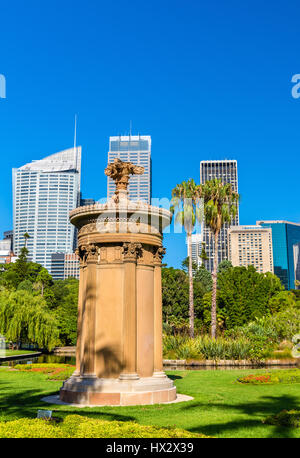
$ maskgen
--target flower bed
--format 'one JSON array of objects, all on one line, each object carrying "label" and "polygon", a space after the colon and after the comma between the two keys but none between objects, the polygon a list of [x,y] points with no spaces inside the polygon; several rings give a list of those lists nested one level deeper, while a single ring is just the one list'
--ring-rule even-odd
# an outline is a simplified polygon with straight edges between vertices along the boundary
[{"label": "flower bed", "polygon": [[63,364],[52,364],[42,363],[40,364],[17,364],[14,368],[20,371],[31,372],[35,372],[40,373],[47,374],[47,380],[65,380],[71,376],[75,369],[75,365]]},{"label": "flower bed", "polygon": [[289,384],[296,383],[300,383],[300,369],[290,369],[288,370],[284,370],[272,371],[267,373],[261,374],[251,374],[244,377],[239,378],[238,381],[239,383],[248,384],[273,384],[284,383]]}]

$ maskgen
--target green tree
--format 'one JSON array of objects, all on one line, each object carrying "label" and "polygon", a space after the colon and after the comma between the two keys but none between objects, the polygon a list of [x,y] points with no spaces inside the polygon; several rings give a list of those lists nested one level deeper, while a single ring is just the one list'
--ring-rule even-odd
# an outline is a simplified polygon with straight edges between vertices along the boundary
[{"label": "green tree", "polygon": [[205,293],[211,291],[212,287],[212,277],[209,271],[205,268],[203,264],[197,269],[197,270],[195,274],[195,281],[201,283],[205,291]]},{"label": "green tree", "polygon": [[202,246],[201,250],[200,257],[202,261],[202,265],[205,264],[203,263],[209,259],[209,258],[206,252],[205,247],[205,242],[202,242]]},{"label": "green tree", "polygon": [[24,235],[25,243],[24,245],[26,249],[27,246],[27,242],[30,237],[30,236],[27,231]]},{"label": "green tree", "polygon": [[218,313],[224,317],[226,329],[230,329],[236,326],[241,326],[253,320],[270,314],[271,310],[269,302],[271,298],[275,296],[284,289],[278,277],[270,273],[258,273],[252,265],[246,267],[233,267],[222,272],[218,277],[218,298],[217,296]]},{"label": "green tree", "polygon": [[32,282],[31,284],[30,280],[25,280],[23,281],[18,285],[17,290],[25,290],[32,293],[33,289],[32,286]]},{"label": "green tree", "polygon": [[[189,329],[189,278],[187,273],[181,269],[167,268],[162,268],[162,294],[163,316],[163,321],[167,326],[169,330],[173,327],[173,331],[185,330],[185,328]],[[194,297],[195,329],[201,330],[203,324],[203,297],[206,291],[206,285],[199,281],[195,277],[193,283]]]},{"label": "green tree", "polygon": [[24,281],[29,280],[32,284],[36,282],[37,277],[42,268],[40,264],[28,261],[28,252],[27,248],[23,247],[18,258],[15,263],[11,263],[4,266],[0,273],[0,283],[5,287],[11,289],[17,289],[20,283]]},{"label": "green tree", "polygon": [[[198,187],[192,178],[177,185],[172,191],[172,202],[171,211],[173,212],[177,210],[175,218],[175,221],[183,226],[186,232],[189,253],[192,253],[191,237],[197,221],[201,221],[201,216],[200,203],[198,193]],[[189,255],[189,266],[188,270],[189,280],[189,328],[190,336],[194,338],[194,306],[193,283],[193,272],[192,257]]]},{"label": "green tree", "polygon": [[[190,259],[189,261],[189,256],[182,261],[181,265],[183,270],[188,273],[189,269]],[[197,265],[193,260],[192,262],[192,269],[193,275],[194,277],[196,270],[197,272]]]},{"label": "green tree", "polygon": [[79,281],[74,278],[68,278],[62,282],[64,291],[57,306],[55,310],[55,315],[58,323],[59,335],[60,340],[63,345],[76,345],[77,333],[78,300]]},{"label": "green tree", "polygon": [[162,299],[163,317],[163,321],[169,324],[173,317],[179,317],[188,319],[189,315],[188,303],[189,297],[189,283],[187,274],[182,269],[166,268],[162,268]]},{"label": "green tree", "polygon": [[221,229],[226,223],[230,223],[235,216],[237,211],[237,204],[240,196],[232,189],[232,185],[229,183],[223,184],[221,180],[216,178],[199,185],[199,196],[204,200],[204,216],[206,225],[209,227],[214,239],[214,265],[212,275],[213,282],[212,293],[211,316],[211,334],[212,338],[216,338],[217,320],[216,312],[217,288],[218,250],[218,246],[219,236]]},{"label": "green tree", "polygon": [[218,274],[222,273],[224,271],[233,267],[232,263],[230,262],[232,261],[227,260],[223,260],[223,262],[222,260],[218,266]]},{"label": "green tree", "polygon": [[53,315],[49,311],[45,302],[42,297],[34,295],[26,290],[10,291],[4,289],[0,291],[0,333],[5,335],[6,339],[16,342],[20,345],[20,343],[28,342],[36,344],[41,348],[46,348],[51,351],[58,342],[58,332],[57,323]]},{"label": "green tree", "polygon": [[272,313],[280,312],[281,311],[287,308],[292,307],[296,305],[296,296],[290,291],[281,291],[277,293],[277,294],[270,298],[269,303],[270,309]]},{"label": "green tree", "polygon": [[53,284],[53,280],[52,277],[47,270],[48,269],[42,268],[39,272],[36,278],[34,285],[33,284],[34,289],[41,291],[41,295],[43,298],[45,288],[49,287]]}]

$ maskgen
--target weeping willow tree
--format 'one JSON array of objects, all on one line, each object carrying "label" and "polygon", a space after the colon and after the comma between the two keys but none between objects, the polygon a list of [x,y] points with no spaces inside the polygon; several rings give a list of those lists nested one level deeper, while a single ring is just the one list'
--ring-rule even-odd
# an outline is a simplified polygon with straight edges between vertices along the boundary
[{"label": "weeping willow tree", "polygon": [[41,348],[45,348],[50,351],[59,343],[58,334],[58,326],[55,318],[48,309],[45,300],[40,296],[36,296],[25,290],[19,290],[11,292],[3,289],[0,293],[0,334],[5,335],[6,339],[14,342],[29,343],[37,344]]}]

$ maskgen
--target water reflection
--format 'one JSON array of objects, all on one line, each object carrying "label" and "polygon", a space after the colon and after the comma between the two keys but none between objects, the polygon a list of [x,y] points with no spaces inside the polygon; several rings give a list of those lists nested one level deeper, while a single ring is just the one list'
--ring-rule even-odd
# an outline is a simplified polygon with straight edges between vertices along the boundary
[{"label": "water reflection", "polygon": [[[76,358],[74,354],[54,355],[56,354],[44,354],[39,356],[35,357],[19,359],[18,360],[6,361],[0,364],[0,365],[4,366],[8,366],[12,367],[18,364],[37,363],[62,363],[76,365]],[[164,370],[168,371],[177,370],[198,370],[230,370],[253,369],[284,369],[297,367],[296,365],[282,366],[284,365],[277,366],[273,365],[267,366],[257,365],[253,364],[248,366],[188,366],[164,366]]]}]

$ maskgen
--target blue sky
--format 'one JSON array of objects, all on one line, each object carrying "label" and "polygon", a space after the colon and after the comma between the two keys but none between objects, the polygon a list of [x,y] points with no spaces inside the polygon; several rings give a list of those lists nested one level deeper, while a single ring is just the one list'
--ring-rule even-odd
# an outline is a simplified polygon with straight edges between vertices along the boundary
[{"label": "blue sky", "polygon": [[[299,178],[300,124],[300,99],[294,99],[291,94],[293,74],[300,73],[299,1],[202,1],[152,0],[148,2],[115,0],[114,1],[29,1],[2,2],[0,16],[0,73],[6,77],[7,99],[0,99],[0,142],[1,164],[0,197],[0,233],[12,227],[11,169],[73,145],[74,113],[78,114],[78,144],[83,145],[82,196],[98,199],[106,195],[106,178],[103,172],[107,162],[108,140],[109,135],[128,134],[131,119],[134,134],[152,135],[153,197],[169,197],[171,190],[177,183],[192,177],[199,183],[199,160],[228,158],[238,160],[241,224],[252,224],[259,219],[283,219],[300,222]],[[186,254],[185,237],[177,233],[165,236],[166,262],[178,267]]]}]

